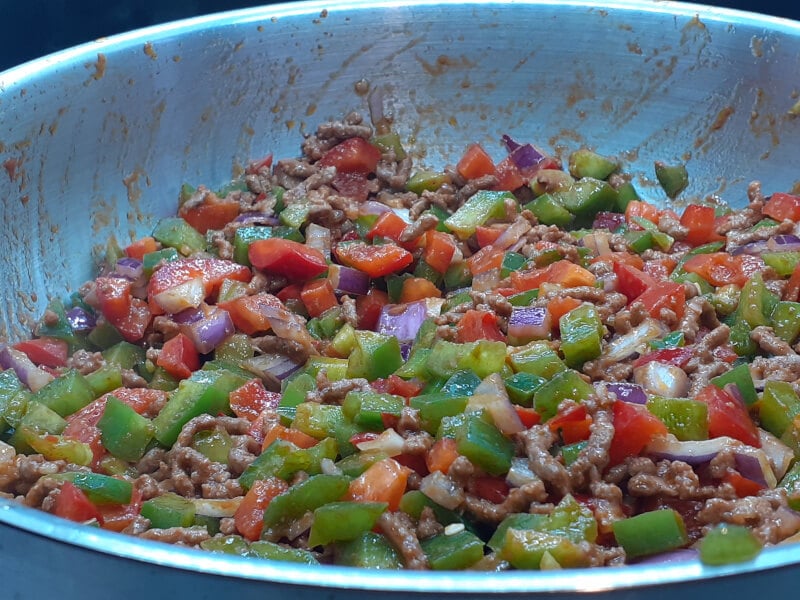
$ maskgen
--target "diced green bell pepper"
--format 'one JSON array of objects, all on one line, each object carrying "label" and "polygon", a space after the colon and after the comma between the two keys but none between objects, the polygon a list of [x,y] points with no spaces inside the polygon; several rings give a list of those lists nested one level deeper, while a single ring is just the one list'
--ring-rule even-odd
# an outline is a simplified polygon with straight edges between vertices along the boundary
[{"label": "diced green bell pepper", "polygon": [[90,465],[93,459],[93,453],[88,444],[65,436],[46,433],[41,433],[30,427],[21,425],[8,440],[19,452],[41,454],[48,460],[54,461],[61,460],[74,464],[84,466]]},{"label": "diced green bell pepper", "polygon": [[410,406],[418,410],[420,419],[424,430],[433,434],[438,430],[441,420],[445,417],[454,416],[462,413],[466,407],[468,402],[468,396],[451,396],[445,393],[427,393],[418,395],[410,399]]},{"label": "diced green bell pepper", "polygon": [[84,492],[90,501],[98,505],[111,504],[127,504],[131,502],[133,487],[130,481],[106,475],[90,472],[64,472],[49,476],[55,479],[63,481],[69,481]]},{"label": "diced green bell pepper", "polygon": [[319,564],[317,558],[310,552],[301,548],[288,547],[277,543],[266,540],[257,540],[250,543],[248,547],[246,556],[279,561],[315,565]]},{"label": "diced green bell pepper", "polygon": [[151,235],[164,246],[174,248],[184,256],[188,256],[206,249],[206,238],[181,217],[168,217],[160,220],[156,225]]},{"label": "diced green bell pepper", "polygon": [[517,201],[515,197],[511,192],[500,191],[480,190],[474,194],[449,217],[445,221],[445,225],[460,239],[465,240],[475,233],[477,227],[483,225],[491,219],[505,218],[506,212],[505,204],[507,200]]},{"label": "diced green bell pepper", "polygon": [[143,502],[141,509],[141,515],[150,520],[151,527],[158,529],[164,529],[176,527],[190,527],[195,521],[195,506],[192,501],[173,492],[168,492]]},{"label": "diced green bell pepper", "polygon": [[585,381],[578,372],[572,369],[568,369],[558,373],[536,390],[533,400],[533,406],[545,422],[555,415],[561,402],[568,399],[578,402],[585,400],[594,392],[593,386]]},{"label": "diced green bell pepper", "polygon": [[780,438],[796,416],[800,415],[800,399],[790,383],[776,380],[767,380],[761,399],[758,404],[759,419],[761,427]]},{"label": "diced green bell pepper", "polygon": [[689,182],[688,173],[685,164],[668,165],[661,161],[656,161],[654,164],[655,174],[658,181],[667,196],[671,199],[675,198],[687,187]]},{"label": "diced green bell pepper", "polygon": [[148,277],[152,274],[156,267],[163,263],[171,262],[181,257],[176,248],[169,247],[144,254],[142,258],[143,272]]},{"label": "diced green bell pepper", "polygon": [[800,302],[780,301],[776,303],[771,315],[772,326],[775,334],[789,344],[794,344],[800,334]]},{"label": "diced green bell pepper", "polygon": [[311,548],[337,541],[348,541],[356,539],[373,528],[379,517],[386,509],[388,504],[384,502],[361,502],[344,501],[340,502],[330,502],[314,510],[314,519],[311,527],[308,542]]},{"label": "diced green bell pepper", "polygon": [[523,372],[547,379],[550,379],[558,373],[566,370],[568,368],[556,351],[545,341],[535,341],[527,345],[511,349],[510,356],[510,361],[512,368],[515,372]]},{"label": "diced green bell pepper", "polygon": [[723,523],[711,528],[702,539],[698,549],[701,562],[708,565],[717,566],[745,562],[754,559],[762,550],[762,543],[749,528],[739,525]]},{"label": "diced green bell pepper", "polygon": [[106,364],[97,370],[84,376],[89,384],[96,398],[108,392],[115,390],[123,385],[122,371],[119,366],[111,364]]},{"label": "diced green bell pepper", "polygon": [[280,537],[280,529],[295,519],[326,504],[340,500],[349,487],[350,479],[342,475],[333,475],[319,474],[310,477],[304,481],[293,486],[283,493],[275,497],[266,508],[264,515],[264,529],[261,538],[274,541],[273,537]]},{"label": "diced green bell pepper", "polygon": [[404,565],[402,558],[392,544],[383,535],[373,532],[365,532],[353,540],[335,543],[336,564],[347,566],[374,569],[402,569]]},{"label": "diced green bell pepper", "polygon": [[431,569],[436,571],[451,570],[465,570],[483,558],[484,554],[484,542],[474,534],[465,529],[453,534],[442,533],[421,541],[421,546],[426,555]]},{"label": "diced green bell pepper", "polygon": [[226,464],[228,463],[229,453],[233,446],[233,440],[228,432],[223,429],[221,430],[205,430],[199,431],[193,436],[192,447],[211,461]]},{"label": "diced green bell pepper", "polygon": [[248,254],[249,246],[255,241],[272,238],[282,238],[300,242],[304,241],[303,236],[297,228],[286,226],[263,226],[256,225],[240,227],[236,230],[233,242],[233,260],[238,263],[243,265],[250,266]]},{"label": "diced green bell pepper", "polygon": [[446,380],[458,370],[470,370],[482,379],[490,374],[502,371],[506,361],[506,346],[503,342],[486,340],[482,340],[466,343],[458,343],[440,340],[435,343],[432,351],[427,360],[426,367],[433,376]]},{"label": "diced green bell pepper", "polygon": [[778,486],[786,490],[788,498],[788,506],[794,510],[800,510],[800,461],[795,461],[791,467],[779,482]]},{"label": "diced green bell pepper", "polygon": [[729,384],[736,386],[742,399],[747,406],[753,406],[758,400],[758,394],[755,387],[749,365],[745,363],[743,363],[722,374],[711,379],[711,383],[722,389]]},{"label": "diced green bell pepper", "polygon": [[342,410],[345,417],[363,429],[370,431],[381,431],[385,429],[383,415],[391,415],[399,417],[405,404],[405,399],[401,396],[370,391],[350,391],[342,402]]},{"label": "diced green bell pepper", "polygon": [[642,513],[631,517],[615,521],[612,525],[614,535],[617,541],[624,549],[629,559],[658,553],[683,547],[687,545],[689,541],[684,522],[680,514],[672,509],[661,509]]},{"label": "diced green bell pepper", "polygon": [[688,398],[671,398],[655,396],[649,398],[646,405],[648,410],[662,421],[676,438],[682,441],[708,439],[708,405],[704,402]]},{"label": "diced green bell pepper", "polygon": [[575,217],[563,204],[555,194],[544,193],[525,205],[524,208],[528,210],[536,216],[538,221],[545,225],[554,225],[562,228],[566,228],[571,224]]},{"label": "diced green bell pepper", "polygon": [[561,333],[561,344],[560,348],[567,366],[574,368],[580,368],[584,362],[600,357],[602,347],[603,325],[595,307],[587,302],[563,315],[559,320],[559,326]]},{"label": "diced green bell pepper", "polygon": [[530,373],[520,372],[505,378],[504,381],[505,388],[511,401],[515,404],[526,407],[531,407],[533,403],[533,397],[537,389],[547,381],[544,377],[539,377]]},{"label": "diced green bell pepper", "polygon": [[141,458],[153,438],[153,426],[150,420],[136,412],[132,407],[113,396],[109,396],[106,401],[105,409],[97,425],[101,432],[101,437],[103,445],[111,454],[125,461],[134,462]]},{"label": "diced green bell pepper", "polygon": [[619,168],[619,161],[599,154],[587,148],[580,148],[570,154],[568,162],[568,168],[571,175],[576,178],[589,177],[600,180],[604,180]]},{"label": "diced green bell pepper", "polygon": [[617,192],[611,185],[604,181],[590,177],[583,177],[575,182],[570,188],[556,194],[564,207],[576,217],[576,225],[590,224],[598,212],[614,210],[617,204]]},{"label": "diced green bell pepper", "polygon": [[513,442],[507,438],[492,424],[484,420],[479,412],[466,414],[463,423],[459,426],[455,436],[458,453],[468,458],[471,462],[491,475],[502,475],[508,472],[515,449]]},{"label": "diced green bell pepper", "polygon": [[449,176],[443,172],[427,170],[422,170],[414,173],[406,182],[406,189],[419,195],[426,191],[435,191],[450,180]]},{"label": "diced green bell pepper", "polygon": [[249,544],[244,538],[238,535],[228,535],[226,536],[219,536],[204,540],[200,543],[200,547],[204,550],[217,553],[233,555],[246,556],[249,549]]},{"label": "diced green bell pepper", "polygon": [[350,355],[347,373],[348,378],[364,377],[369,381],[387,377],[398,369],[403,363],[399,342],[396,337],[365,330],[356,330],[354,334],[355,340],[355,345]]},{"label": "diced green bell pepper", "polygon": [[32,400],[43,404],[63,417],[78,411],[96,398],[93,390],[86,378],[75,369],[69,369],[32,394]]},{"label": "diced green bell pepper", "polygon": [[780,277],[789,277],[800,262],[800,251],[775,251],[773,252],[762,252],[761,257],[766,265],[773,268]]},{"label": "diced green bell pepper", "polygon": [[570,568],[589,566],[589,558],[585,548],[565,537],[548,532],[532,529],[521,529],[507,528],[499,556],[518,569],[539,569],[544,561],[553,561],[561,567]]},{"label": "diced green bell pepper", "polygon": [[123,369],[133,369],[142,364],[146,358],[146,352],[143,348],[126,341],[121,341],[102,352],[103,357],[107,363],[116,365]]},{"label": "diced green bell pepper", "polygon": [[535,513],[511,513],[498,525],[493,534],[486,545],[495,552],[500,552],[505,542],[506,533],[509,529],[526,530],[542,530],[548,518],[548,515]]}]

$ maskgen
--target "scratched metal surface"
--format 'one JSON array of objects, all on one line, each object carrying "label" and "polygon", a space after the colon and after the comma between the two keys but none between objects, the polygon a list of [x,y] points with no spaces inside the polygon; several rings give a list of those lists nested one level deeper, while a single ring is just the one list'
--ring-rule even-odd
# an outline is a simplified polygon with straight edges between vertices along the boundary
[{"label": "scratched metal surface", "polygon": [[[353,109],[367,113],[369,100],[379,101],[420,165],[441,166],[474,140],[499,153],[500,134],[507,133],[561,155],[583,145],[620,157],[647,199],[667,202],[654,182],[653,161],[685,161],[692,179],[684,199],[715,195],[737,207],[745,203],[748,183],[760,179],[766,192],[798,190],[800,173],[800,120],[789,113],[800,97],[800,23],[724,9],[669,2],[628,1],[576,2],[309,2],[272,5],[162,25],[79,46],[0,73],[0,291],[0,341],[23,338],[49,298],[66,296],[93,274],[94,257],[111,234],[122,243],[149,231],[158,217],[174,213],[181,183],[221,184],[241,172],[248,159],[271,152],[278,156],[297,155],[302,134]],[[732,593],[745,584],[788,593],[800,559],[789,547],[770,550],[751,565],[714,570],[692,565],[537,574],[411,574],[260,564],[150,544],[57,521],[13,504],[0,509],[0,555],[10,567],[11,585],[38,586],[48,579],[32,575],[43,567],[74,582],[76,561],[92,560],[103,566],[91,573],[124,589],[156,574],[169,583],[173,599],[190,596],[177,584],[187,578],[204,583],[190,597],[209,597],[235,582],[242,599],[270,593],[307,597],[336,597],[350,587],[358,597],[370,597],[377,589],[425,595],[451,591],[465,597],[524,594],[563,598],[592,594],[617,598],[643,598],[652,584],[683,598]]]}]

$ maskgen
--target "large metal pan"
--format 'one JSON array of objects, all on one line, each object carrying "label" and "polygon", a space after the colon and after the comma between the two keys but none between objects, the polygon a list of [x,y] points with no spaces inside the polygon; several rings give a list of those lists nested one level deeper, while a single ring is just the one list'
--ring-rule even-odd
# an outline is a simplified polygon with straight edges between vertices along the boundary
[{"label": "large metal pan", "polygon": [[[653,160],[686,161],[692,179],[689,196],[716,194],[734,205],[744,205],[747,183],[760,178],[766,192],[792,189],[800,178],[800,119],[790,114],[800,95],[800,23],[730,10],[670,2],[576,0],[493,2],[303,2],[225,13],[141,30],[77,47],[0,73],[0,279],[4,303],[0,303],[0,341],[23,338],[51,296],[66,296],[92,274],[93,252],[112,234],[122,241],[149,231],[157,218],[173,212],[182,182],[220,184],[239,172],[248,159],[271,151],[278,156],[297,155],[301,134],[350,110],[380,110],[393,116],[397,128],[421,162],[439,166],[473,140],[493,146],[504,132],[562,153],[583,145],[623,157],[648,197],[665,202],[653,180]],[[659,598],[704,598],[747,593],[794,594],[800,570],[800,549],[794,545],[768,549],[751,564],[711,569],[695,563],[542,573],[389,573],[327,567],[311,568],[211,555],[83,527],[7,502],[0,505],[0,555],[4,566],[1,596],[76,598],[155,596],[182,598],[352,597],[458,594],[462,598],[506,596],[641,598],[656,591]]]}]

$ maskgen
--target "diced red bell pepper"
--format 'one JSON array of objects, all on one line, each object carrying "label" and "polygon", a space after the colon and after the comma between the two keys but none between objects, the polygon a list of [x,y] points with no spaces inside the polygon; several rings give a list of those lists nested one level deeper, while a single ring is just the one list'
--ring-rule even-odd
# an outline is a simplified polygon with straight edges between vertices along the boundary
[{"label": "diced red bell pepper", "polygon": [[256,480],[246,494],[234,515],[234,523],[238,532],[247,540],[254,541],[259,539],[263,528],[264,512],[274,498],[280,494],[288,490],[289,486],[285,481],[276,477],[260,480]]},{"label": "diced red bell pepper", "polygon": [[317,249],[295,241],[281,238],[266,238],[268,239],[257,240],[251,243],[248,250],[248,256],[251,263],[257,269],[273,274],[284,276],[291,280],[305,281],[319,276],[329,268],[324,255]]},{"label": "diced red bell pepper", "polygon": [[[264,309],[275,308],[285,308],[279,297],[263,292],[252,295],[242,296],[231,300],[218,303],[219,307],[227,311],[237,329],[249,335],[266,332],[272,329]],[[288,286],[278,294],[285,290],[292,286]]]},{"label": "diced red bell pepper", "polygon": [[800,196],[781,192],[776,192],[771,195],[762,208],[762,214],[772,218],[778,221],[788,220],[796,222],[800,221]]},{"label": "diced red bell pepper", "polygon": [[98,509],[88,498],[85,493],[76,486],[71,481],[64,481],[55,499],[54,504],[53,513],[60,517],[68,519],[77,522],[85,522],[96,518],[102,524],[102,517]]},{"label": "diced red bell pepper", "polygon": [[403,232],[408,224],[398,214],[390,210],[381,214],[367,233],[365,238],[371,241],[376,237],[380,237],[398,242]]},{"label": "diced red bell pepper", "polygon": [[434,230],[429,230],[425,235],[425,247],[423,255],[424,260],[431,268],[440,273],[445,273],[449,267],[454,255],[456,251],[456,245],[453,236],[447,233]]},{"label": "diced red bell pepper", "polygon": [[196,370],[200,367],[199,355],[192,341],[184,333],[179,333],[165,342],[157,357],[156,364],[166,370],[169,374],[178,379],[186,379]]},{"label": "diced red bell pepper", "polygon": [[13,348],[24,353],[34,364],[55,368],[65,366],[68,358],[69,344],[65,341],[60,339],[49,337],[40,337],[21,341],[14,344]]},{"label": "diced red bell pepper", "polygon": [[339,305],[339,303],[332,285],[328,279],[318,279],[309,281],[304,285],[300,295],[303,303],[308,313],[312,317],[318,317],[327,310]]},{"label": "diced red bell pepper", "polygon": [[219,230],[239,215],[240,209],[239,201],[233,197],[229,198],[220,198],[215,193],[208,191],[199,203],[184,203],[179,209],[178,214],[182,218],[204,236],[209,230]]},{"label": "diced red bell pepper", "polygon": [[585,406],[579,405],[550,419],[547,423],[548,428],[554,433],[558,433],[565,444],[572,444],[589,438],[592,422],[592,418],[587,412]]},{"label": "diced red bell pepper", "polygon": [[381,150],[362,138],[355,137],[344,140],[326,152],[319,161],[319,165],[325,167],[335,167],[337,172],[367,174],[374,172],[381,157]]},{"label": "diced red bell pepper", "polygon": [[343,265],[358,269],[366,273],[372,278],[376,278],[402,271],[413,262],[413,255],[403,248],[393,243],[388,243],[377,245],[370,245],[359,242],[350,242],[348,243],[340,243],[335,246],[334,252],[339,262]]},{"label": "diced red bell pepper", "polygon": [[683,265],[684,270],[691,273],[696,273],[711,284],[718,287],[730,284],[734,284],[741,287],[745,284],[754,273],[764,268],[764,261],[759,257],[745,254],[737,255],[732,255],[726,252],[714,252],[716,253],[698,254],[689,258]]},{"label": "diced red bell pepper", "polygon": [[246,419],[252,422],[266,409],[277,409],[281,397],[280,393],[267,391],[260,379],[252,379],[238,388],[232,391],[229,395],[229,401],[231,409],[237,417]]},{"label": "diced red bell pepper", "polygon": [[652,361],[667,363],[681,368],[686,365],[693,355],[693,348],[689,345],[688,347],[666,348],[653,351],[643,355],[636,359],[633,364],[633,368],[638,368]]},{"label": "diced red bell pepper", "polygon": [[374,330],[376,326],[383,307],[389,302],[388,295],[385,291],[375,288],[370,288],[367,294],[356,297],[356,312],[358,319],[358,329]]},{"label": "diced red bell pepper", "polygon": [[151,236],[146,236],[136,240],[127,246],[124,250],[126,256],[142,261],[144,255],[153,252],[157,251],[160,247],[159,243]]},{"label": "diced red bell pepper", "polygon": [[609,465],[613,466],[622,462],[628,457],[636,456],[652,441],[657,437],[666,435],[668,430],[665,424],[654,415],[648,411],[645,406],[618,400],[613,404],[613,421],[615,432],[609,450]]},{"label": "diced red bell pepper", "polygon": [[397,510],[401,499],[406,490],[407,481],[412,470],[392,458],[386,458],[373,464],[358,477],[352,480],[345,498],[357,502],[388,502],[388,510],[393,511]]},{"label": "diced red bell pepper", "polygon": [[441,297],[442,292],[431,280],[420,277],[409,277],[404,280],[402,286],[399,298],[399,303],[409,303],[428,298],[436,298]]},{"label": "diced red bell pepper", "polygon": [[494,175],[496,170],[494,163],[491,157],[479,143],[474,143],[469,145],[456,166],[456,169],[461,176],[468,180],[478,178],[487,175]]},{"label": "diced red bell pepper", "polygon": [[657,225],[661,211],[657,207],[649,202],[635,200],[628,203],[625,212],[626,219],[628,226],[634,229],[642,229],[636,222],[634,218],[643,218]]},{"label": "diced red bell pepper", "polygon": [[120,532],[133,523],[136,518],[140,513],[143,499],[141,490],[137,486],[133,486],[130,503],[121,505],[114,504],[98,506],[98,510],[102,516],[101,525],[103,529]]},{"label": "diced red bell pepper", "polygon": [[525,178],[511,157],[509,156],[502,160],[496,165],[495,172],[498,182],[494,189],[500,191],[514,191],[526,184]]},{"label": "diced red bell pepper", "polygon": [[500,236],[503,232],[503,228],[480,225],[476,227],[475,234],[475,240],[479,248],[483,248],[492,245]]},{"label": "diced red bell pepper", "polygon": [[685,309],[685,290],[684,285],[670,281],[658,281],[639,296],[635,300],[643,303],[650,315],[655,318],[659,318],[661,310],[665,308],[671,310],[679,320],[683,317]]},{"label": "diced red bell pepper", "polygon": [[697,395],[695,399],[705,402],[708,407],[709,436],[712,438],[726,436],[737,439],[750,446],[758,448],[761,444],[758,429],[743,403],[724,390],[710,383]]},{"label": "diced red bell pepper", "polygon": [[136,342],[142,338],[152,318],[152,313],[146,302],[133,296],[131,290],[133,283],[126,279],[114,277],[98,277],[95,281],[95,293],[101,311],[110,324],[114,326],[127,341]]},{"label": "diced red bell pepper", "polygon": [[467,343],[481,340],[506,341],[505,335],[500,330],[496,314],[490,311],[469,309],[465,312],[459,321],[456,327],[456,341],[460,343]]},{"label": "diced red bell pepper", "polygon": [[642,270],[631,265],[621,262],[614,262],[612,267],[617,278],[617,287],[618,291],[626,296],[630,302],[637,298],[651,287],[655,285],[656,280],[650,275],[646,273]]},{"label": "diced red bell pepper", "polygon": [[684,210],[680,218],[680,223],[689,230],[684,241],[693,246],[697,246],[724,239],[721,235],[717,234],[715,230],[716,220],[714,207],[695,204],[689,204]]},{"label": "diced red bell pepper", "polygon": [[474,477],[470,482],[470,486],[475,495],[494,504],[501,504],[508,496],[510,488],[504,477],[485,475]]}]

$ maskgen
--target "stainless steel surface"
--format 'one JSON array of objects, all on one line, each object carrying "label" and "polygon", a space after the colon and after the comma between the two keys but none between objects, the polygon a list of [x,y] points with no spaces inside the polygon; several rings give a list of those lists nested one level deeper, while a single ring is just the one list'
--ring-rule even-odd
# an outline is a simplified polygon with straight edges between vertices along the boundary
[{"label": "stainless steel surface", "polygon": [[[788,115],[800,92],[800,23],[679,2],[610,2],[359,2],[283,4],[210,16],[142,30],[77,47],[0,73],[0,247],[3,302],[0,306],[0,339],[21,339],[50,297],[68,295],[92,274],[92,253],[113,233],[121,242],[149,231],[158,217],[173,213],[182,182],[220,184],[238,173],[249,158],[272,152],[277,156],[297,155],[301,134],[350,110],[367,111],[368,96],[356,92],[356,83],[365,81],[395,119],[397,129],[423,164],[440,165],[475,140],[496,151],[502,132],[563,153],[584,144],[623,158],[646,196],[664,203],[653,176],[653,160],[686,160],[692,181],[688,196],[718,195],[734,205],[744,205],[747,183],[758,178],[768,193],[798,186],[800,119]],[[775,595],[794,593],[800,568],[800,551],[788,546],[767,550],[753,563],[714,570],[696,564],[540,573],[466,574],[369,572],[335,568],[308,568],[214,556],[80,527],[7,502],[0,507],[0,555],[5,565],[3,597],[38,597],[33,591],[57,584],[67,598],[99,598],[152,586],[172,598],[263,597],[265,593],[295,597],[375,597],[375,589],[432,596],[449,591],[464,597],[525,594],[567,598],[590,592],[596,597],[644,598],[653,584],[665,586],[658,597],[704,598],[764,589]]]}]

